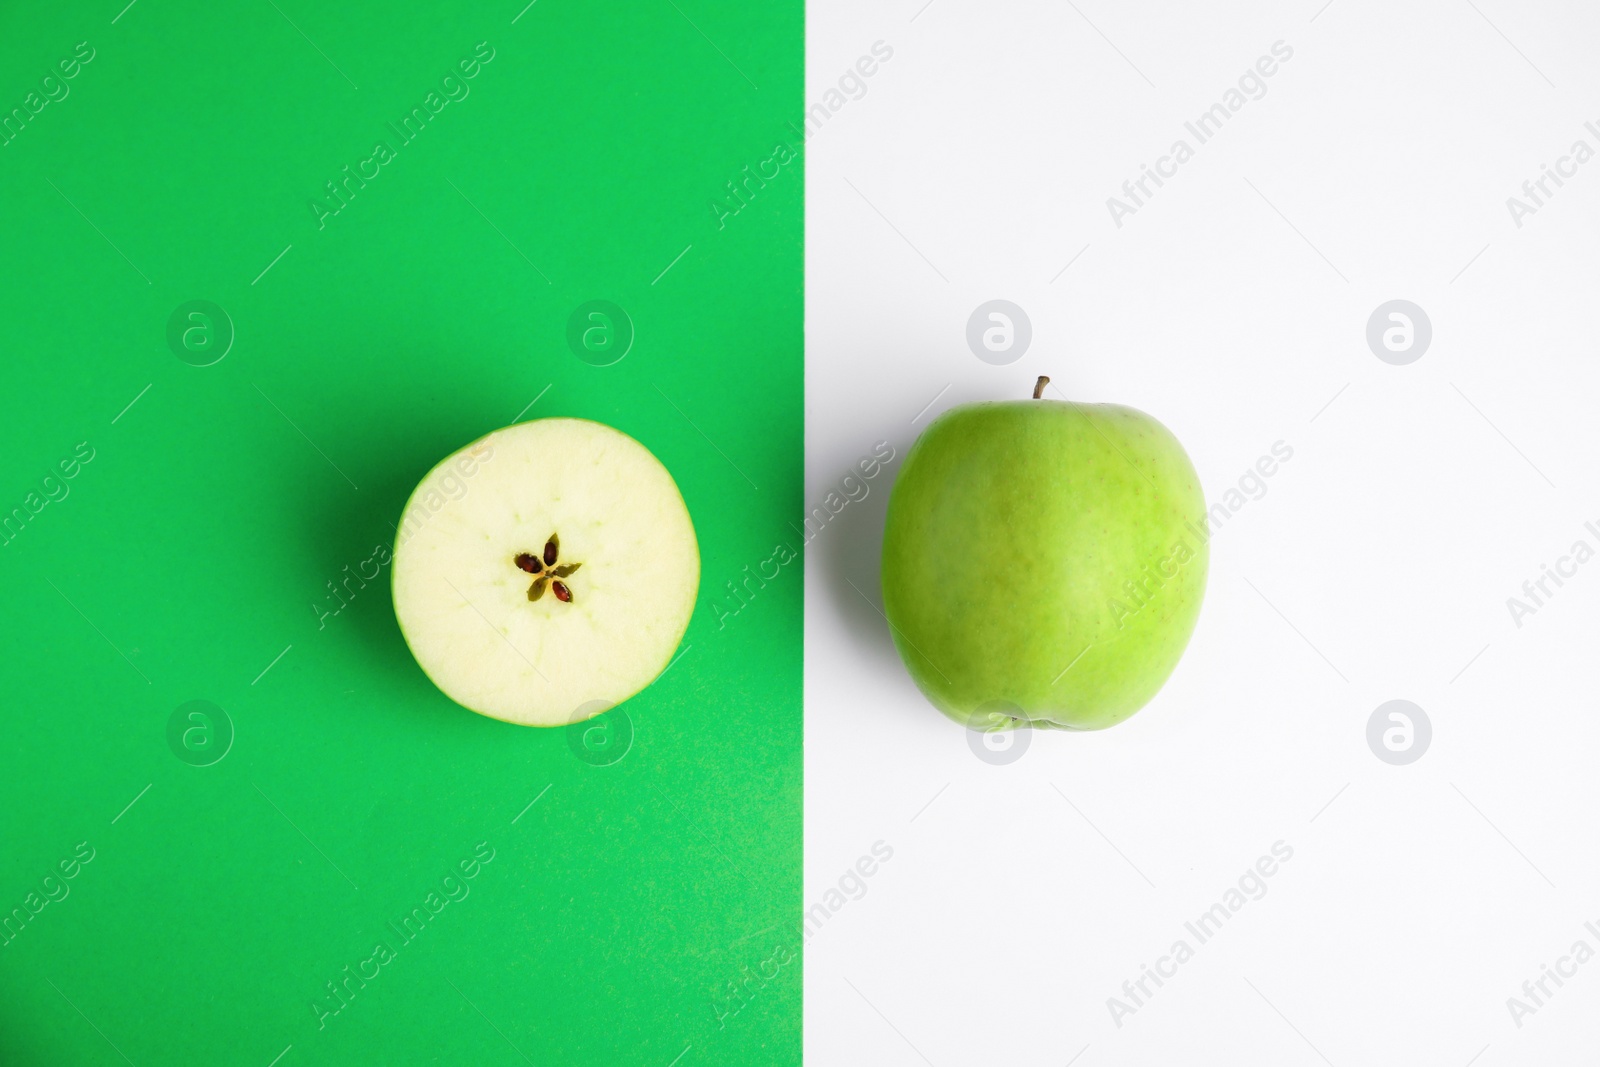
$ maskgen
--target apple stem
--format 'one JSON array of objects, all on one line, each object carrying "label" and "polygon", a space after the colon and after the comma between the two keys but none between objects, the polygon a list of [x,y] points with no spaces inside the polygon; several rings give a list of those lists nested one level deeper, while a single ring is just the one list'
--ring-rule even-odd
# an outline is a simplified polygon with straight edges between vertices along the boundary
[{"label": "apple stem", "polygon": [[1038,377],[1033,393],[1033,399],[1041,399],[1043,391],[1051,379],[1047,376],[1042,375]]}]

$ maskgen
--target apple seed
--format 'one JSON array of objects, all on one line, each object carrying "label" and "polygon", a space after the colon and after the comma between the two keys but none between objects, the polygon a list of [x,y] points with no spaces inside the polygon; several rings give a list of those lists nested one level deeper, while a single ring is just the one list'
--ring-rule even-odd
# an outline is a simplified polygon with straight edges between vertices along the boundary
[{"label": "apple seed", "polygon": [[524,572],[538,576],[527,591],[527,598],[531,602],[541,599],[548,585],[553,590],[558,600],[570,604],[573,600],[572,590],[564,583],[553,579],[566,578],[578,570],[582,563],[572,563],[556,566],[559,550],[559,538],[553,532],[543,549],[542,558],[526,552],[517,554],[514,558],[515,565]]}]

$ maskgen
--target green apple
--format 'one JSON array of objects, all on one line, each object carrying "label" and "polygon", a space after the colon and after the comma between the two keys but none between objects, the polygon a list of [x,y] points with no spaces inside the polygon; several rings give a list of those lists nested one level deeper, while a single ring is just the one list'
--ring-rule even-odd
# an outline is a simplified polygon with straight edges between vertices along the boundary
[{"label": "green apple", "polygon": [[1038,399],[1048,379],[1041,377],[1032,400],[964,404],[939,415],[910,449],[889,498],[882,561],[882,598],[894,641],[914,681],[933,704],[950,717],[975,729],[1033,727],[1097,730],[1120,722],[1150,701],[1173,671],[1195,627],[1206,583],[1208,556],[1204,501],[1197,474],[1180,442],[1156,419],[1129,407]]},{"label": "green apple", "polygon": [[449,698],[475,712],[523,725],[562,725],[595,715],[642,690],[667,666],[689,623],[699,584],[699,554],[690,516],[671,474],[643,445],[615,429],[582,419],[550,418],[500,429],[441,461],[417,486],[402,517],[393,558],[393,602],[401,630],[421,668]]}]

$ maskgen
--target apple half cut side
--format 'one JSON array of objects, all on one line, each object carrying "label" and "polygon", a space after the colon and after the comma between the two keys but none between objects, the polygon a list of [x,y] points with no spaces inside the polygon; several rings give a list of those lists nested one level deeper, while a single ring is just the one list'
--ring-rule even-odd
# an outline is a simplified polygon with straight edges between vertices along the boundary
[{"label": "apple half cut side", "polygon": [[500,429],[444,459],[422,480],[408,502],[397,534],[392,577],[394,609],[405,640],[424,673],[452,700],[485,716],[525,725],[557,726],[590,717],[640,692],[668,665],[686,630],[698,592],[700,563],[695,534],[686,505],[671,475],[649,450],[628,435],[593,421],[551,417]]},{"label": "apple half cut side", "polygon": [[913,444],[890,492],[881,564],[884,608],[897,649],[918,687],[944,714],[978,731],[1019,727],[1099,729],[1121,722],[1153,698],[1177,665],[1197,622],[1207,580],[1209,535],[1200,481],[1182,445],[1158,420],[1130,407],[1039,399],[1048,378],[1040,378],[1032,400],[965,404],[942,413]]}]

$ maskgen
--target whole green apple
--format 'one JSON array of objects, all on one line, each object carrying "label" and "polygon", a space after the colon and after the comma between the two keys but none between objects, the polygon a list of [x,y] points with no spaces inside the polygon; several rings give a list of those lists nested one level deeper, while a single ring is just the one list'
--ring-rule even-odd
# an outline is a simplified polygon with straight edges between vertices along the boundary
[{"label": "whole green apple", "polygon": [[1038,399],[1048,379],[1041,377],[1032,400],[966,404],[941,414],[914,443],[894,484],[888,505],[882,564],[883,604],[897,648],[916,684],[941,712],[976,730],[1034,727],[1097,730],[1118,723],[1149,702],[1174,669],[1195,627],[1206,583],[1208,556],[1204,500],[1195,470],[1179,441],[1155,419],[1133,408]]}]

